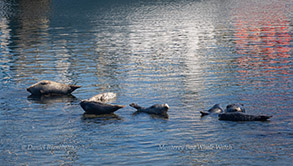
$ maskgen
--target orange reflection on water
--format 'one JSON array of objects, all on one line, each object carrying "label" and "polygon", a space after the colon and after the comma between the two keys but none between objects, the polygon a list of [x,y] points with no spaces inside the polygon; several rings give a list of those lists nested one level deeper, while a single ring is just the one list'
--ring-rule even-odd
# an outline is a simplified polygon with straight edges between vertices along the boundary
[{"label": "orange reflection on water", "polygon": [[290,31],[290,22],[285,13],[284,14],[285,10],[281,10],[286,7],[276,3],[268,5],[256,4],[256,7],[248,9],[250,11],[243,11],[240,9],[236,12],[239,16],[237,22],[235,26],[236,31],[234,35],[236,39],[236,45],[237,53],[244,55],[237,59],[237,60],[241,69],[238,72],[243,76],[247,75],[251,77],[251,73],[255,76],[261,76],[268,75],[265,73],[276,74],[281,74],[283,77],[288,78],[290,73],[290,59],[291,53],[290,42],[292,38]]}]

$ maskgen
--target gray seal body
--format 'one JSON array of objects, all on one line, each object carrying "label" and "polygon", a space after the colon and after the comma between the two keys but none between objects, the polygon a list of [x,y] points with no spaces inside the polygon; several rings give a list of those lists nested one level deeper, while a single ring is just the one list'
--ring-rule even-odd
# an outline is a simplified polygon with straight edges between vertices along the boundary
[{"label": "gray seal body", "polygon": [[169,109],[169,108],[168,104],[156,104],[146,108],[146,107],[139,106],[138,104],[132,103],[131,102],[130,106],[138,110],[136,111],[139,112],[143,112],[151,114],[155,114],[160,115],[166,114]]},{"label": "gray seal body", "polygon": [[251,115],[240,112],[229,112],[231,113],[226,113],[220,114],[218,115],[219,119],[219,120],[236,121],[265,121],[272,117],[273,116],[259,115]]},{"label": "gray seal body", "polygon": [[43,80],[39,82],[35,84],[34,84],[27,88],[27,91],[31,93],[31,94],[36,96],[47,95],[66,95],[70,94],[75,90],[81,87],[82,86],[74,85],[69,85],[56,82],[47,80]]},{"label": "gray seal body", "polygon": [[86,114],[94,114],[98,115],[103,114],[109,114],[113,113],[118,110],[125,107],[124,105],[116,105],[108,104],[100,102],[84,100],[80,102],[80,106],[82,107]]}]

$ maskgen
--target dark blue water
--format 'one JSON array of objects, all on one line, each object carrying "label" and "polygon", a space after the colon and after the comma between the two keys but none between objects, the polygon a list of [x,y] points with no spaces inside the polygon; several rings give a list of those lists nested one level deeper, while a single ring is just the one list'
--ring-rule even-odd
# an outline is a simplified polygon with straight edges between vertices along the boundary
[{"label": "dark blue water", "polygon": [[[113,1],[84,1],[70,0],[10,1],[0,0],[0,127],[0,165],[216,165],[288,165],[292,163],[293,146],[292,103],[293,92],[292,87],[292,1],[287,0],[241,1],[193,1],[189,0],[177,1],[143,1]],[[145,114],[132,114],[136,111],[128,106],[118,111],[113,115],[92,118],[83,116],[83,111],[78,102],[102,92],[115,92],[119,96],[111,103],[127,105],[134,102],[144,106],[149,106],[156,103],[168,103],[170,107],[167,118]],[[201,118],[199,111],[209,108],[219,102],[223,107],[231,103],[243,103],[248,113],[273,115],[269,122],[239,122],[219,121],[216,116]],[[30,98],[26,88],[32,84],[44,79],[83,86],[73,93],[73,97],[44,98],[38,99]]]}]

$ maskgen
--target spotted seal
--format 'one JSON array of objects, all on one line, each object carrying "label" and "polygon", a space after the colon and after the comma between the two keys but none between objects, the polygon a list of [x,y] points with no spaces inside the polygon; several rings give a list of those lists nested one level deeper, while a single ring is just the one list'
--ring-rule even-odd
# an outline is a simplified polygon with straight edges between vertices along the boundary
[{"label": "spotted seal", "polygon": [[114,105],[100,102],[84,100],[80,102],[80,106],[82,107],[86,114],[94,114],[98,115],[103,114],[110,114],[120,109],[126,107],[123,105]]},{"label": "spotted seal", "polygon": [[111,101],[112,100],[116,98],[117,94],[112,92],[108,92],[100,94],[94,96],[87,100],[90,101],[105,102]]},{"label": "spotted seal", "polygon": [[27,88],[27,91],[31,93],[31,94],[36,96],[47,95],[66,95],[70,94],[75,90],[81,87],[82,86],[74,85],[69,85],[56,82],[47,80],[43,80],[39,82],[34,84]]},{"label": "spotted seal", "polygon": [[272,117],[273,116],[259,115],[251,115],[240,112],[230,112],[221,114],[218,115],[219,119],[219,120],[236,121],[265,121]]},{"label": "spotted seal", "polygon": [[166,114],[169,108],[168,104],[156,104],[146,108],[146,107],[139,106],[138,104],[132,103],[128,105],[138,110],[136,111],[138,112],[143,112],[151,114],[155,114],[160,115]]},{"label": "spotted seal", "polygon": [[219,120],[236,121],[265,121],[272,117],[273,116],[261,115],[255,115],[247,114],[245,113],[245,109],[243,104],[230,104],[226,106],[225,112],[218,115],[219,119]]},{"label": "spotted seal", "polygon": [[206,111],[200,111],[202,117],[203,116],[211,114],[218,114],[223,113],[223,109],[221,108],[220,104],[215,104],[213,107]]}]

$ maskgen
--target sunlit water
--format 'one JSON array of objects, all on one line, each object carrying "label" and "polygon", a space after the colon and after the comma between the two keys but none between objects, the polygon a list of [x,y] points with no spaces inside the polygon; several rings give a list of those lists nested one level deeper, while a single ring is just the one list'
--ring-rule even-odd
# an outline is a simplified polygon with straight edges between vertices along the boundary
[{"label": "sunlit water", "polygon": [[[0,165],[110,165],[234,165],[290,165],[292,161],[292,143],[293,137],[292,110],[292,0],[242,1],[154,1],[88,1],[67,0],[13,1],[0,0],[0,65],[1,69],[0,94]],[[129,106],[117,111],[114,115],[92,118],[84,117],[79,101],[99,93],[112,91],[118,94],[117,99],[111,103],[127,105],[134,102],[144,106],[149,106],[156,103],[168,103],[170,107],[168,118],[142,114],[132,114],[136,111]],[[220,121],[214,116],[201,118],[199,111],[209,108],[219,102],[223,107],[231,103],[243,103],[248,113],[272,115],[272,119],[267,122],[236,122]],[[30,98],[26,88],[32,84],[44,79],[83,86],[74,92],[72,97],[44,98],[38,99]]]}]

